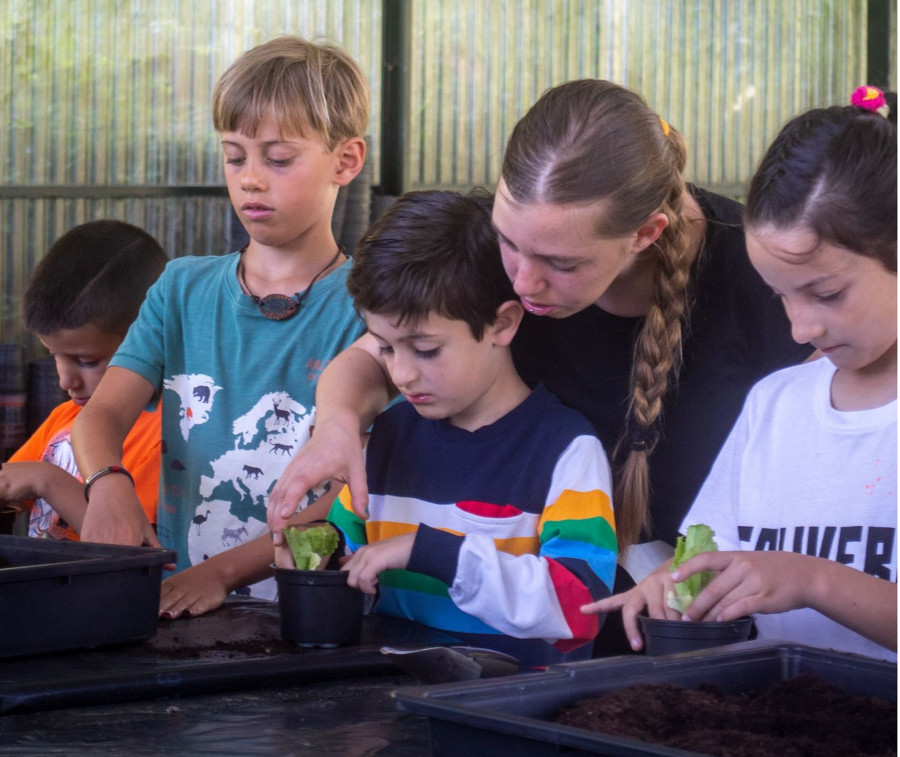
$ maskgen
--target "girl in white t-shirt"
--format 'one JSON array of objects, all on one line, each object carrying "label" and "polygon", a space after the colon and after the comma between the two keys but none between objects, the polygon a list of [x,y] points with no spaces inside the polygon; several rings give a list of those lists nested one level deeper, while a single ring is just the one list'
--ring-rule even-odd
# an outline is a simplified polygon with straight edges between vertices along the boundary
[{"label": "girl in white t-shirt", "polygon": [[[854,106],[810,110],[789,122],[769,148],[751,184],[746,207],[746,239],[751,262],[785,307],[797,342],[812,344],[824,358],[776,373],[758,382],[681,527],[704,522],[714,530],[720,550],[696,556],[671,573],[668,562],[630,591],[582,607],[585,613],[621,610],[631,645],[636,651],[643,647],[635,616],[644,609],[653,617],[687,620],[729,620],[755,614],[759,637],[896,659],[897,630],[897,161],[895,120],[875,111],[885,103],[881,91],[867,87],[854,93]],[[670,609],[665,601],[675,582],[707,569],[719,573],[683,614]]]}]

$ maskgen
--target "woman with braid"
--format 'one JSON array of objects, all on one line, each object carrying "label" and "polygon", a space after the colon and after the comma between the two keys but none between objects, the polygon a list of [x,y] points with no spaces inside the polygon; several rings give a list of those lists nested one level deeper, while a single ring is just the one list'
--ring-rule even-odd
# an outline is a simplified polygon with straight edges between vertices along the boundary
[{"label": "woman with braid", "polygon": [[[516,125],[508,144],[495,198],[493,216],[505,268],[527,312],[512,348],[518,370],[531,385],[539,382],[592,421],[605,448],[614,451],[614,502],[621,563],[615,591],[629,588],[671,555],[679,526],[737,416],[749,387],[766,374],[809,357],[812,348],[792,342],[786,314],[749,263],[743,236],[740,204],[684,183],[686,152],[681,135],[651,110],[638,94],[604,80],[579,80],[548,90]],[[366,484],[357,437],[393,394],[375,343],[367,335],[333,361],[317,386],[317,434],[278,482],[269,500],[270,527],[276,534],[299,496],[319,480],[334,477],[348,482],[358,507],[366,504]],[[610,617],[597,640],[596,655],[629,651],[619,614]]]}]

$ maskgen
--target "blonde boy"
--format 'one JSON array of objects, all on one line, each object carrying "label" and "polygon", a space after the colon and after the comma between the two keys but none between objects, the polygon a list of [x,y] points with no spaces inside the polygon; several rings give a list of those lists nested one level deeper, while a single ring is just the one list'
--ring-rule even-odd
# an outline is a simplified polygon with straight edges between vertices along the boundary
[{"label": "blonde boy", "polygon": [[[269,569],[271,550],[266,523],[267,494],[297,450],[308,440],[315,416],[314,391],[318,375],[331,358],[363,332],[346,290],[347,259],[332,235],[331,220],[338,189],[358,175],[365,158],[364,134],[368,120],[368,89],[358,65],[338,47],[285,36],[249,50],[226,71],[213,90],[213,123],[221,139],[229,197],[251,240],[247,247],[228,256],[180,257],[167,267],[97,390],[94,400],[75,426],[73,438],[79,468],[86,477],[112,468],[112,473],[94,479],[83,530],[84,539],[125,544],[158,543],[178,551],[177,573],[163,583],[160,612],[172,617],[212,610],[233,590],[271,599],[276,593]],[[157,539],[138,506],[128,475],[120,474],[122,440],[142,408],[158,393],[163,394],[163,452]],[[308,491],[301,510],[325,493]],[[312,512],[328,506],[324,498]]]}]

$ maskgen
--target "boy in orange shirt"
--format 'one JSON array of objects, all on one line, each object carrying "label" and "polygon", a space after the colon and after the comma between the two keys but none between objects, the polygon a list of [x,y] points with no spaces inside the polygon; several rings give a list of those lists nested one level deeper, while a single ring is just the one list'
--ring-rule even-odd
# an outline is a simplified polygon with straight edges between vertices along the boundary
[{"label": "boy in orange shirt", "polygon": [[[120,221],[104,220],[87,222],[68,231],[53,246],[34,271],[24,297],[25,323],[54,357],[61,387],[71,398],[57,406],[24,445],[0,469],[0,500],[31,502],[28,536],[77,540],[86,507],[83,487],[74,458],[70,438],[72,424],[91,396],[138,311],[148,289],[164,268],[169,258],[154,238],[139,228]],[[134,476],[138,498],[151,524],[156,522],[161,437],[159,404],[154,412],[144,411],[125,442],[123,463]]]}]

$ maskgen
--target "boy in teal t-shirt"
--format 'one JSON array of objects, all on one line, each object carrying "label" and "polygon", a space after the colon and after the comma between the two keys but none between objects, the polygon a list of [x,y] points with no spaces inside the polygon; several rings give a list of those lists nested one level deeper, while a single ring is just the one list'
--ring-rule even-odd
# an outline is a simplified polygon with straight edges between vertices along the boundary
[{"label": "boy in teal t-shirt", "polygon": [[[158,392],[163,402],[163,452],[158,519],[159,539],[139,510],[127,475],[104,475],[94,480],[83,528],[84,538],[100,542],[161,544],[178,552],[177,573],[163,583],[160,612],[170,616],[203,613],[220,605],[229,590],[274,599],[275,587],[270,573],[271,549],[266,522],[267,495],[291,458],[308,439],[315,419],[314,392],[317,376],[331,358],[363,333],[344,284],[350,264],[332,234],[331,221],[338,188],[350,183],[364,164],[369,91],[358,65],[338,48],[285,36],[249,50],[226,71],[215,87],[212,102],[214,125],[221,138],[229,197],[251,240],[245,249],[225,256],[179,258],[171,262],[148,298],[90,405],[74,427],[76,461],[85,477],[102,470],[120,474],[121,439],[138,413]],[[309,491],[301,509],[324,493]]]}]

